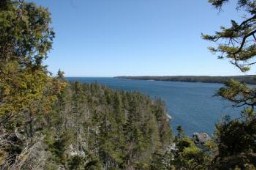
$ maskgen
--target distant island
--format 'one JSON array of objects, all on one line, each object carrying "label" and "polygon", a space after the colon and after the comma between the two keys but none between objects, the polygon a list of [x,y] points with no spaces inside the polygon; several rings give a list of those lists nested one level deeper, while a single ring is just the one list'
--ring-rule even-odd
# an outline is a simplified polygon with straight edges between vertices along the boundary
[{"label": "distant island", "polygon": [[256,81],[255,76],[251,75],[248,75],[244,76],[118,76],[114,78],[118,78],[124,79],[141,80],[146,80],[165,81],[171,81],[188,82],[194,82],[213,83],[224,83],[231,79],[237,80],[248,84],[256,84]]}]

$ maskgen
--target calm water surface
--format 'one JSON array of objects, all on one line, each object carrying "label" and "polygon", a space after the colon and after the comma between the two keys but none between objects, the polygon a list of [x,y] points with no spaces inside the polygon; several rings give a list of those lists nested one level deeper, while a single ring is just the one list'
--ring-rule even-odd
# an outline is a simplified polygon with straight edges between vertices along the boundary
[{"label": "calm water surface", "polygon": [[239,115],[239,112],[233,108],[232,109],[232,104],[218,97],[214,97],[214,95],[219,88],[222,87],[222,84],[206,83],[175,82],[159,81],[133,80],[120,79],[112,78],[98,78],[76,77],[69,77],[68,80],[73,81],[78,81],[84,83],[97,83],[105,85],[113,89],[129,91],[137,91],[150,96],[153,98],[160,98],[165,101],[168,111],[168,112],[172,117],[171,125],[175,130],[178,125],[182,125],[182,126],[187,134],[190,135],[194,132],[206,132],[210,134],[214,133],[214,127],[216,122],[222,118],[223,116],[228,114],[233,115]]}]

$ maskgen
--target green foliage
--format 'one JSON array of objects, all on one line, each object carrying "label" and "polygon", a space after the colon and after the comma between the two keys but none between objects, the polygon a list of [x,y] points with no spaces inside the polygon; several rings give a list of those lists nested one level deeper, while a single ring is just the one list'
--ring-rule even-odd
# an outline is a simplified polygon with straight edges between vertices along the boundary
[{"label": "green foliage", "polygon": [[[23,2],[12,0],[1,0],[0,5],[0,109],[0,120],[1,134],[0,149],[0,168],[7,168],[30,167],[36,169],[37,165],[28,164],[36,160],[41,160],[43,168],[52,169],[143,169],[149,169],[154,153],[163,153],[170,144],[172,136],[163,103],[159,100],[155,101],[138,93],[117,92],[95,84],[83,85],[79,83],[69,84],[64,80],[63,72],[59,71],[57,77],[50,77],[46,68],[42,63],[51,47],[54,34],[50,25],[51,20],[49,12],[45,8],[37,6],[33,3]],[[39,148],[45,151],[36,150]],[[44,161],[49,161],[48,165]]]},{"label": "green foliage", "polygon": [[40,132],[46,124],[45,119],[45,115],[50,114],[53,108],[53,104],[57,99],[57,95],[61,92],[66,83],[55,78],[49,77],[45,66],[42,65],[43,60],[47,57],[47,53],[50,49],[54,35],[50,26],[50,17],[49,13],[45,8],[39,7],[32,3],[19,3],[18,1],[4,0],[0,3],[0,83],[0,122],[1,134],[5,138],[1,138],[0,147],[1,150],[6,150],[7,146],[13,148],[21,148],[18,152],[13,152],[7,149],[8,155],[4,157],[9,161],[4,163],[4,167],[9,166],[9,164],[13,164],[17,156],[22,153],[28,143],[32,144],[35,136],[39,136]]},{"label": "green foliage", "polygon": [[32,3],[22,3],[21,5],[16,1],[6,0],[2,0],[4,1],[1,8],[0,15],[0,30],[2,33],[0,36],[0,42],[1,60],[18,60],[20,64],[24,67],[35,67],[37,66],[41,68],[42,60],[46,58],[47,52],[51,49],[52,39],[54,38],[54,34],[50,25],[50,21],[51,23],[49,12],[45,8],[39,7]]},{"label": "green foliage", "polygon": [[[255,165],[256,160],[255,149],[256,148],[255,137],[256,132],[255,129],[256,118],[254,109],[256,96],[255,95],[255,87],[234,80],[230,80],[219,90],[218,95],[234,103],[234,106],[239,107],[243,107],[243,111],[241,113],[241,118],[233,120],[228,119],[216,125],[217,132],[216,133],[216,142],[218,151],[212,162],[212,167],[216,169],[233,169],[237,168],[246,169],[255,169],[256,163]],[[237,8],[246,14],[240,23],[231,19],[231,25],[228,27],[221,27],[221,30],[215,33],[215,35],[203,35],[204,39],[217,43],[216,47],[210,47],[211,51],[220,55],[219,58],[227,58],[231,60],[231,63],[238,67],[243,72],[247,72],[254,63],[256,53],[255,36],[256,31],[255,27],[256,15],[256,2],[253,0],[237,0]],[[209,0],[210,3],[217,8],[220,9],[227,0]]]},{"label": "green foliage", "polygon": [[255,159],[256,161],[256,147],[255,143],[256,137],[255,139],[256,129],[256,120],[254,117],[253,119],[239,120],[227,120],[222,122],[217,125],[218,155],[215,159],[214,165],[219,168],[232,168],[239,167],[245,169],[248,164],[256,166]]},{"label": "green foliage", "polygon": [[158,153],[163,157],[167,148],[172,143],[172,136],[171,131],[164,107],[163,103],[159,100],[155,101],[138,93],[131,93],[114,91],[102,86],[95,84],[81,84],[76,82],[70,84],[60,95],[54,108],[57,112],[52,115],[54,119],[51,119],[49,123],[51,126],[45,131],[50,134],[47,135],[46,142],[48,146],[48,150],[52,153],[51,161],[69,168],[70,169],[83,169],[84,166],[88,169],[124,169],[128,168],[143,169],[148,169],[155,163],[164,167],[166,163],[159,161],[153,154]]},{"label": "green foliage", "polygon": [[[237,5],[237,9],[246,11],[245,12],[247,18],[243,18],[243,21],[239,23],[237,21],[231,20],[231,25],[228,27],[221,27],[219,31],[214,35],[202,35],[203,39],[205,39],[214,42],[218,42],[217,47],[210,47],[211,51],[218,54],[220,58],[229,58],[231,61],[231,63],[238,67],[242,72],[248,71],[250,65],[254,64],[253,58],[256,54],[255,36],[254,35],[256,32],[255,28],[256,12],[256,5],[255,1],[251,0],[238,0]],[[230,0],[209,0],[210,3],[217,8],[221,8],[225,2],[227,2]]]},{"label": "green foliage", "polygon": [[[54,34],[50,26],[50,17],[49,13],[45,8],[39,7],[32,3],[25,3],[20,4],[16,1],[6,0],[2,1],[0,11],[0,30],[2,33],[0,36],[0,119],[4,119],[8,117],[8,121],[15,121],[12,123],[7,123],[12,125],[7,127],[13,129],[18,125],[22,127],[24,123],[33,122],[33,115],[41,113],[47,114],[51,110],[52,104],[56,99],[56,95],[61,91],[55,91],[55,88],[62,86],[61,84],[57,84],[55,80],[48,76],[46,68],[42,65],[42,61],[47,57],[47,53],[51,48],[52,41]],[[27,135],[33,135],[34,131],[30,123],[30,131]],[[13,120],[20,120],[18,122]],[[5,126],[3,123],[1,126]]]},{"label": "green foliage", "polygon": [[177,147],[173,152],[174,158],[173,156],[173,161],[172,161],[175,168],[180,169],[207,169],[207,168],[209,165],[209,156],[206,151],[202,149],[195,145],[194,141],[191,139],[185,136],[186,137],[177,138],[175,142]]},{"label": "green foliage", "polygon": [[174,143],[170,150],[170,152],[165,156],[167,156],[171,157],[169,159],[171,160],[169,164],[172,169],[211,169],[212,167],[211,163],[217,151],[217,147],[215,141],[211,139],[203,143],[198,143],[198,142],[194,137],[192,138],[186,136],[184,131],[181,126],[178,126],[177,129],[178,133],[175,138]]},{"label": "green foliage", "polygon": [[78,169],[81,163],[84,161],[83,158],[82,158],[78,156],[74,156],[71,160],[70,162],[69,160],[69,169],[74,170]]}]

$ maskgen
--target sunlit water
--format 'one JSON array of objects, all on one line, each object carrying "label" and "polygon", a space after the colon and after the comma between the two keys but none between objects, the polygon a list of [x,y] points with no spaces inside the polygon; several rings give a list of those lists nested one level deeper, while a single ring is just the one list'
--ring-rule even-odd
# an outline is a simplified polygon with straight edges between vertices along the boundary
[{"label": "sunlit water", "polygon": [[239,114],[238,109],[233,108],[231,103],[218,97],[214,97],[214,95],[219,88],[223,86],[222,84],[206,83],[177,82],[159,81],[134,80],[130,80],[113,78],[98,78],[76,77],[69,77],[68,80],[73,81],[78,81],[84,83],[97,83],[105,85],[113,89],[123,90],[128,91],[136,91],[151,96],[151,98],[161,98],[166,104],[169,114],[172,118],[171,123],[172,128],[175,129],[179,125],[181,125],[187,134],[190,135],[195,132],[206,132],[210,134],[214,133],[215,123],[218,121],[225,115],[229,114],[232,116],[238,116]]}]

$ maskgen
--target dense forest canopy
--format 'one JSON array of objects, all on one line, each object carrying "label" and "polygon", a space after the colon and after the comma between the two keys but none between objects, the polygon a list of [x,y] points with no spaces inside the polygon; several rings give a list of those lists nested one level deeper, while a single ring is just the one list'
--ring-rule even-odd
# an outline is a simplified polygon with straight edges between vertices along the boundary
[{"label": "dense forest canopy", "polygon": [[[228,117],[216,125],[216,132],[212,139],[205,134],[195,134],[193,138],[186,136],[181,126],[177,127],[178,134],[173,137],[164,103],[160,99],[154,100],[137,92],[131,93],[120,91],[116,91],[100,85],[92,84],[69,83],[65,79],[62,71],[59,71],[56,77],[51,76],[43,62],[52,46],[54,35],[51,25],[51,18],[48,10],[33,3],[14,0],[0,0],[0,7],[0,140],[0,169],[7,169],[93,169],[125,169],[129,170],[140,169],[235,169],[256,169],[256,142],[255,87],[231,79],[217,94],[235,103],[237,107],[245,107],[239,119],[232,120]],[[210,50],[219,54],[221,58],[227,58],[243,72],[247,71],[254,63],[255,49],[255,41],[256,1],[248,0],[237,0],[237,9],[245,12],[247,17],[241,23],[231,20],[231,27],[223,27],[213,35],[203,35],[204,39],[217,43],[217,47],[211,47]],[[219,9],[229,0],[208,0],[215,7]]]},{"label": "dense forest canopy", "polygon": [[95,84],[87,85],[66,82],[63,76],[63,72],[59,71],[56,77],[51,76],[43,62],[47,58],[47,54],[51,48],[54,35],[51,25],[51,18],[48,10],[33,3],[13,0],[2,0],[0,4],[0,121],[0,169],[127,169],[148,169],[152,167],[170,167],[170,159],[164,162],[164,156],[172,141],[172,135],[165,107],[162,101],[158,100],[154,101],[149,98],[136,93],[117,92]]}]

